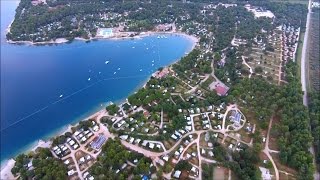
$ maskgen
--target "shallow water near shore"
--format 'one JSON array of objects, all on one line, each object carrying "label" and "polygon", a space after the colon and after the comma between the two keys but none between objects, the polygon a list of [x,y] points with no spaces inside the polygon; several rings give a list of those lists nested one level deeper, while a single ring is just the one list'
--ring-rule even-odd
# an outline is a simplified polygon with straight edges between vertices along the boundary
[{"label": "shallow water near shore", "polygon": [[75,41],[70,44],[66,44],[39,46],[17,45],[7,43],[5,37],[5,30],[13,19],[17,1],[1,1],[1,162],[16,155],[20,152],[25,150],[40,139],[47,138],[70,124],[83,119],[102,108],[110,101],[119,102],[135,91],[160,67],[168,65],[179,59],[192,49],[194,42],[184,36],[166,34],[166,38],[158,38],[154,35],[132,40],[100,40],[87,43],[83,41]]}]

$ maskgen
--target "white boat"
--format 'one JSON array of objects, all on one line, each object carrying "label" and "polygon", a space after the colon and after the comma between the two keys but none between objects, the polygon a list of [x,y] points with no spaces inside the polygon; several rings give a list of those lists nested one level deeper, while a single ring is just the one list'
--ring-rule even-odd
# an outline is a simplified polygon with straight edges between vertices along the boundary
[{"label": "white boat", "polygon": [[110,61],[105,61],[105,64],[108,64],[109,62]]},{"label": "white boat", "polygon": [[120,70],[120,68],[119,68],[116,70]]},{"label": "white boat", "polygon": [[62,94],[58,97],[62,98],[63,96],[63,94]]},{"label": "white boat", "polygon": [[152,63],[154,63],[154,60],[152,60]]},{"label": "white boat", "polygon": [[147,51],[149,48],[146,48]]},{"label": "white boat", "polygon": [[88,81],[92,80],[90,79],[92,78],[88,78]]},{"label": "white boat", "polygon": [[101,72],[98,73],[101,74]]},{"label": "white boat", "polygon": [[113,73],[116,74],[116,72]]},{"label": "white boat", "polygon": [[159,39],[160,39],[160,36],[156,37]]},{"label": "white boat", "polygon": [[140,69],[140,73],[142,70],[143,69]]},{"label": "white boat", "polygon": [[151,65],[154,66],[154,64]]},{"label": "white boat", "polygon": [[136,48],[134,46],[131,48]]}]

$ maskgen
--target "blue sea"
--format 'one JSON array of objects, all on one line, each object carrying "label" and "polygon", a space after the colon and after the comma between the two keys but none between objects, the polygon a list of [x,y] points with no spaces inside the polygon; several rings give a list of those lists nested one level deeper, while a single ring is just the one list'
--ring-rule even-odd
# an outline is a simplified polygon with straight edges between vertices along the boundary
[{"label": "blue sea", "polygon": [[13,0],[3,0],[1,4],[1,162],[14,156],[30,147],[40,139],[45,139],[56,133],[69,124],[79,121],[102,108],[109,102],[119,102],[142,86],[155,71],[160,67],[168,65],[178,60],[192,49],[193,42],[185,37],[176,35],[165,35],[169,38],[159,38],[155,35],[140,39],[112,40],[100,40],[87,43],[83,41],[75,41],[70,44],[66,44],[39,46],[7,44],[5,38],[5,30],[13,19],[18,2]]}]

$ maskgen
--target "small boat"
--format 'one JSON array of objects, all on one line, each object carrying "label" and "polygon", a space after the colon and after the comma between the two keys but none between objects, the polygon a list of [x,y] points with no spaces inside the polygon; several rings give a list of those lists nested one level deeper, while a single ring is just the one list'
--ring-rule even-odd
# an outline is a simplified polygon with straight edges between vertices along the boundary
[{"label": "small boat", "polygon": [[88,81],[92,80],[90,79],[92,78],[88,78]]},{"label": "small boat", "polygon": [[151,65],[154,66],[154,64]]},{"label": "small boat", "polygon": [[61,98],[63,97],[63,94],[62,94],[58,97]]},{"label": "small boat", "polygon": [[98,73],[101,74],[101,72]]},{"label": "small boat", "polygon": [[156,37],[159,39],[160,39],[160,36]]},{"label": "small boat", "polygon": [[113,73],[116,74],[116,72]]},{"label": "small boat", "polygon": [[140,69],[140,72],[142,72],[142,69]]},{"label": "small boat", "polygon": [[116,70],[120,70],[120,68],[119,68]]},{"label": "small boat", "polygon": [[133,46],[132,48],[134,49],[136,47]]},{"label": "small boat", "polygon": [[110,61],[105,61],[105,64],[108,64],[109,62]]},{"label": "small boat", "polygon": [[154,60],[152,60],[152,63],[154,63]]},{"label": "small boat", "polygon": [[146,48],[147,51],[149,48]]}]

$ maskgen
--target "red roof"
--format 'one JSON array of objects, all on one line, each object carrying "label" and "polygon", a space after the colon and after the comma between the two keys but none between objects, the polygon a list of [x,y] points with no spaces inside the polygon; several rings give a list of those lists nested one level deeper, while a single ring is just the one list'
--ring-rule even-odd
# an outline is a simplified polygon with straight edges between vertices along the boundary
[{"label": "red roof", "polygon": [[226,87],[220,86],[218,85],[215,89],[218,95],[221,96],[225,96],[227,94],[228,90]]}]

